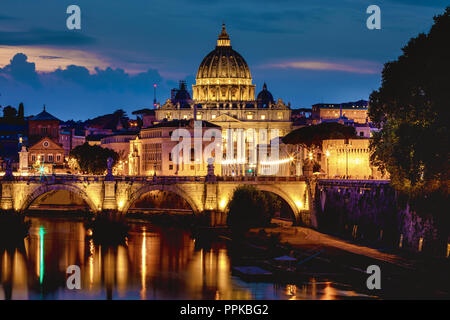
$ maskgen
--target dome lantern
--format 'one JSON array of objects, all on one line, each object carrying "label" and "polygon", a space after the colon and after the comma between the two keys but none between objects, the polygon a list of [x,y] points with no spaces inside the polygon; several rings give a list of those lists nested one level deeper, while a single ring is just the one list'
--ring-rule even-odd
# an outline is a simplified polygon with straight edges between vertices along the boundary
[{"label": "dome lantern", "polygon": [[230,43],[230,39],[228,33],[227,33],[225,28],[225,24],[223,24],[222,27],[222,31],[218,38],[217,42],[217,46],[222,47],[227,47],[231,46]]}]

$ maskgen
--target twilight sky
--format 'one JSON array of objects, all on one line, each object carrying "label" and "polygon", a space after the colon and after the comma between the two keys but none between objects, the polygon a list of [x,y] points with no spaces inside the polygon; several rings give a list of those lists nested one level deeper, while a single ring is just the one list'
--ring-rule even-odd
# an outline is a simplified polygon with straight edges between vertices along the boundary
[{"label": "twilight sky", "polygon": [[[151,107],[153,99],[153,82],[158,84],[157,99],[162,102],[170,97],[170,89],[178,86],[178,80],[187,80],[189,89],[194,81],[197,69],[202,60],[215,46],[222,22],[226,23],[232,46],[246,59],[259,93],[265,80],[275,99],[281,98],[294,108],[307,107],[320,102],[338,102],[367,99],[371,91],[379,87],[383,63],[398,57],[409,38],[428,31],[433,22],[433,16],[443,12],[449,1],[433,0],[219,0],[139,0],[117,1],[95,0],[0,0],[0,105],[14,105],[24,101],[26,115],[37,114],[45,103],[49,112],[63,120],[84,120],[122,108],[129,113],[140,108]],[[81,30],[68,30],[66,26],[66,9],[71,3],[81,7]],[[381,8],[381,30],[368,30],[366,26],[366,8],[374,3]]]}]

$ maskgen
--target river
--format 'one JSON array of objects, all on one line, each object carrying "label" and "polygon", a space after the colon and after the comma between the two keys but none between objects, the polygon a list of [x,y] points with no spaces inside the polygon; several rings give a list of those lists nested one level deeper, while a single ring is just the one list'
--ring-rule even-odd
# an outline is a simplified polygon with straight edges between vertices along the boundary
[{"label": "river", "polygon": [[[248,283],[231,274],[230,258],[226,243],[218,241],[202,247],[191,236],[189,232],[178,228],[159,227],[147,222],[130,222],[130,231],[126,244],[114,247],[105,248],[86,239],[87,231],[81,218],[58,217],[56,213],[54,217],[45,216],[27,216],[31,223],[29,235],[21,246],[12,250],[0,252],[1,272],[0,299],[192,299],[340,299],[362,297],[350,287],[331,281],[312,278],[302,283]],[[68,275],[66,271],[70,265],[80,266],[81,275],[81,289],[68,289],[66,283]]]}]

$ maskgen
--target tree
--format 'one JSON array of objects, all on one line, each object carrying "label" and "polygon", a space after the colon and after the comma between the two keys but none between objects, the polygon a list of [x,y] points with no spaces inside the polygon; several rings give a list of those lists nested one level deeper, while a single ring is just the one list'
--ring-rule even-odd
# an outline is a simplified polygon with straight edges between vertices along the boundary
[{"label": "tree", "polygon": [[281,207],[281,203],[275,195],[261,191],[250,185],[243,185],[235,188],[231,199],[228,205],[228,213],[227,224],[235,231],[242,233],[253,227],[261,227],[269,225],[272,217]]},{"label": "tree", "polygon": [[389,171],[391,182],[396,189],[413,198],[417,196],[422,198],[437,192],[448,196],[449,164],[449,149],[448,132],[450,97],[450,47],[449,43],[450,25],[450,6],[443,14],[434,18],[435,22],[428,34],[420,34],[414,38],[402,49],[403,53],[397,60],[385,64],[382,74],[382,84],[379,90],[373,92],[370,97],[369,114],[371,119],[381,130],[374,134],[371,144],[372,153],[371,158],[372,163],[383,171]]},{"label": "tree", "polygon": [[90,174],[101,175],[106,173],[107,167],[107,160],[110,156],[116,163],[119,157],[119,155],[113,150],[107,148],[103,148],[99,146],[92,146],[87,143],[83,144],[83,145],[75,147],[70,153],[70,158],[76,160],[79,167],[83,174]]},{"label": "tree", "polygon": [[20,103],[19,105],[18,112],[17,116],[19,120],[23,121],[24,119],[24,107],[23,103]]},{"label": "tree", "polygon": [[292,131],[284,137],[282,138],[282,142],[286,144],[299,144],[305,147],[309,148],[322,147],[322,141],[328,139],[345,139],[356,138],[356,131],[354,127],[343,125],[339,123],[333,122],[324,122],[317,125],[306,126]]},{"label": "tree", "polygon": [[16,120],[17,112],[17,111],[14,107],[8,106],[3,109],[3,116],[4,120],[10,121],[12,120]]}]

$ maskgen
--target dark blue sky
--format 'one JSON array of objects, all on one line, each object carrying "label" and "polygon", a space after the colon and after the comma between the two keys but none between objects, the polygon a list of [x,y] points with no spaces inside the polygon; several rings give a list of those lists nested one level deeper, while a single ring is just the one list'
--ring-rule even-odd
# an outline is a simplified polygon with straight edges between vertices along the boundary
[{"label": "dark blue sky", "polygon": [[[177,86],[178,80],[187,80],[189,85],[193,83],[197,69],[204,56],[215,47],[222,22],[226,23],[233,48],[243,55],[250,67],[258,92],[265,81],[276,99],[281,98],[295,108],[308,107],[315,103],[367,99],[371,91],[379,87],[383,63],[396,58],[409,38],[428,31],[433,22],[432,17],[443,12],[449,1],[415,0],[368,1],[362,0],[227,0],[139,0],[117,1],[93,0],[0,0],[0,105],[16,105],[23,100],[26,114],[36,114],[45,103],[49,112],[64,120],[90,118],[122,108],[131,114],[133,110],[151,106],[153,99],[153,83],[158,83],[158,100],[165,101],[170,95],[170,89]],[[66,8],[72,4],[80,5],[82,13],[82,30],[71,31],[66,28]],[[367,30],[366,25],[366,8],[373,3],[381,7],[382,30]]]}]

